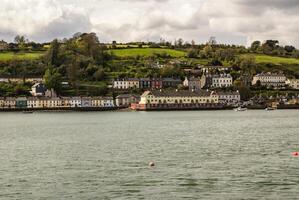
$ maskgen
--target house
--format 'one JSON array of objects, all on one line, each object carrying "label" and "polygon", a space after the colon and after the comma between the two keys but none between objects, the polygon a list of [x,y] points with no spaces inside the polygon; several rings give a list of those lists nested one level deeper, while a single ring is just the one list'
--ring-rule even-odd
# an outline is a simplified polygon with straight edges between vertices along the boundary
[{"label": "house", "polygon": [[82,97],[81,100],[81,107],[92,107],[92,98],[90,97]]},{"label": "house", "polygon": [[32,96],[44,96],[46,91],[47,91],[47,90],[44,84],[40,83],[38,83],[34,84],[31,88],[31,91],[30,92]]},{"label": "house", "polygon": [[130,78],[127,80],[128,84],[127,84],[129,89],[138,88],[139,88],[139,79],[137,78]]},{"label": "house", "polygon": [[103,102],[102,105],[104,107],[114,107],[114,101],[113,97],[103,97],[102,102]]},{"label": "house", "polygon": [[155,78],[151,79],[151,88],[154,89],[162,89],[163,85],[163,80],[160,78]]},{"label": "house", "polygon": [[25,97],[20,97],[16,98],[16,108],[27,108],[27,98]]},{"label": "house", "polygon": [[81,107],[82,103],[81,97],[71,97],[70,101],[70,105],[72,108],[77,107]]},{"label": "house", "polygon": [[182,84],[182,81],[180,79],[168,78],[163,78],[162,83],[163,88],[171,88],[169,87],[173,88],[177,88],[178,86],[178,85]]},{"label": "house", "polygon": [[284,74],[275,74],[268,72],[270,73],[264,73],[258,74],[254,76],[252,81],[252,85],[255,85],[260,84],[262,86],[278,88],[285,87],[286,85],[287,78],[286,77]]},{"label": "house", "polygon": [[71,107],[71,98],[69,97],[61,97],[61,106],[64,107]]},{"label": "house", "polygon": [[53,98],[48,98],[47,105],[48,108],[58,108],[62,106],[62,102],[60,98],[58,97],[51,97]]},{"label": "house", "polygon": [[139,79],[139,85],[141,89],[147,89],[151,88],[151,79],[149,78],[143,78]]},{"label": "house", "polygon": [[125,79],[117,79],[113,81],[113,88],[116,89],[120,89],[120,90],[124,89],[128,89],[129,87],[129,82]]},{"label": "house", "polygon": [[134,103],[138,103],[140,101],[140,97],[139,95],[129,94],[122,94],[124,95],[120,95],[116,97],[116,106],[121,107],[128,107],[132,104]]},{"label": "house", "polygon": [[299,90],[299,79],[291,79],[287,81],[287,83],[289,86],[290,87],[294,89]]},{"label": "house", "polygon": [[4,97],[0,97],[0,108],[4,108],[4,99],[5,101]]},{"label": "house", "polygon": [[199,106],[205,106],[218,105],[219,101],[219,97],[216,92],[210,91],[206,91],[202,90],[198,91],[187,91],[183,90],[181,91],[177,90],[173,91],[165,90],[166,91],[160,90],[155,90],[151,91],[148,91],[144,92],[142,96],[138,106],[140,109],[155,108],[175,108],[190,107],[188,108]]},{"label": "house", "polygon": [[92,107],[114,107],[114,101],[112,97],[93,97],[92,100]]},{"label": "house", "polygon": [[38,97],[28,97],[27,100],[27,108],[39,108],[43,106],[40,106],[40,101]]},{"label": "house", "polygon": [[49,105],[49,99],[51,98],[47,97],[39,97],[37,102],[35,103],[37,103],[37,107],[40,108],[45,108],[49,107],[48,103]]},{"label": "house", "polygon": [[224,72],[228,70],[229,68],[230,67],[218,66],[199,66],[199,67],[203,73],[209,73],[220,72]]},{"label": "house", "polygon": [[4,107],[7,108],[15,108],[16,106],[16,99],[13,97],[6,97],[4,101]]},{"label": "house", "polygon": [[212,86],[213,81],[212,76],[211,74],[203,74],[201,78],[201,84],[202,88],[207,89],[211,88]]},{"label": "house", "polygon": [[227,105],[238,105],[240,103],[241,99],[241,97],[239,91],[233,91],[229,92],[218,92],[219,98],[219,103]]},{"label": "house", "polygon": [[213,75],[212,78],[212,87],[214,88],[231,87],[233,84],[233,79],[231,75],[229,74],[222,74],[218,75]]},{"label": "house", "polygon": [[185,77],[185,79],[183,83],[184,86],[189,88],[190,91],[194,91],[199,90],[202,88],[201,85],[201,78],[197,78],[193,77],[189,78]]}]

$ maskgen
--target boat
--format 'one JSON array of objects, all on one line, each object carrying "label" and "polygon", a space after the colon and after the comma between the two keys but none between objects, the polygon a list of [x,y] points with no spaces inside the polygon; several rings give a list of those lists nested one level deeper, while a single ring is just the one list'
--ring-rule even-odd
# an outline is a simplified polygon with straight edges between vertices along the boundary
[{"label": "boat", "polygon": [[239,108],[233,109],[237,112],[242,112],[247,111],[247,108],[237,107]]},{"label": "boat", "polygon": [[272,107],[268,107],[264,110],[269,111],[273,111],[278,109],[276,108]]},{"label": "boat", "polygon": [[33,114],[33,111],[24,111],[21,113],[26,114]]}]

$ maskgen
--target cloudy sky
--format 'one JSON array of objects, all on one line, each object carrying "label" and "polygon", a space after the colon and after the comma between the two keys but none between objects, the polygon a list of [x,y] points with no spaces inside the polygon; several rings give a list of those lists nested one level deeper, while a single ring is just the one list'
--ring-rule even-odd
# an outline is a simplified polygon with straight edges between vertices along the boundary
[{"label": "cloudy sky", "polygon": [[241,44],[245,45],[254,40],[277,39],[283,44],[292,44],[299,48],[299,0],[0,0],[0,38],[9,41],[13,40],[14,36],[18,34],[24,35],[32,40],[39,41],[49,41],[55,38],[60,38],[69,37],[78,32],[96,32],[102,42],[110,42],[114,40],[119,42],[138,41],[158,41],[161,37],[171,41],[180,38],[189,41],[194,40],[197,42],[206,42],[210,36],[215,36],[218,42],[227,43]]}]

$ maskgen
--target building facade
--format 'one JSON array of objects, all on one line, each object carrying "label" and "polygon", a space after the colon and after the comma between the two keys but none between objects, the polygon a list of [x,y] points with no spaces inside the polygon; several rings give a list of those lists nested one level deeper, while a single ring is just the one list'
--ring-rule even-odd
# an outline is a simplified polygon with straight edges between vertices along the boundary
[{"label": "building facade", "polygon": [[177,91],[179,90],[173,91],[169,91],[155,90],[153,91],[147,91],[141,96],[141,100],[137,106],[139,110],[154,109],[168,109],[191,108],[206,108],[220,105],[219,104],[219,97],[216,92],[210,91]]},{"label": "building facade", "polygon": [[292,79],[288,81],[289,88],[290,87],[294,89],[299,90],[299,79]]},{"label": "building facade", "polygon": [[218,92],[219,98],[219,103],[227,105],[234,106],[239,104],[241,100],[241,97],[239,91],[235,91],[237,92]]},{"label": "building facade", "polygon": [[231,87],[233,84],[233,79],[231,75],[229,74],[222,74],[218,75],[213,75],[212,78],[212,87],[215,88]]},{"label": "building facade", "polygon": [[278,88],[285,87],[286,85],[287,78],[286,77],[284,74],[278,74],[266,73],[262,73],[254,76],[252,81],[252,85],[257,85],[259,82],[261,85],[262,86]]},{"label": "building facade", "polygon": [[188,78],[186,77],[183,83],[184,86],[189,88],[190,91],[195,91],[200,90],[202,89],[201,82],[201,78],[194,78],[196,77]]}]

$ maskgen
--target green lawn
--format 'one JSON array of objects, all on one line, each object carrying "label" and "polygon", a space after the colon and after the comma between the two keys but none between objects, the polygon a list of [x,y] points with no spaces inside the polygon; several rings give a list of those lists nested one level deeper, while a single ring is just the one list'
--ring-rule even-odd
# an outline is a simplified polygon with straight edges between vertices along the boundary
[{"label": "green lawn", "polygon": [[113,52],[116,56],[123,57],[143,56],[151,56],[155,54],[153,53],[160,53],[158,54],[165,53],[166,53],[173,57],[183,57],[187,54],[185,52],[176,50],[169,49],[155,48],[134,48],[130,49],[120,49],[110,50],[110,52]]},{"label": "green lawn", "polygon": [[270,63],[278,65],[289,64],[298,64],[299,66],[299,59],[291,58],[287,58],[279,57],[264,55],[254,55],[256,59],[256,62],[259,63]]},{"label": "green lawn", "polygon": [[38,52],[22,53],[5,52],[1,52],[3,53],[0,53],[0,61],[6,61],[14,59],[21,60],[29,60],[36,59],[40,58],[43,54],[43,52]]}]

